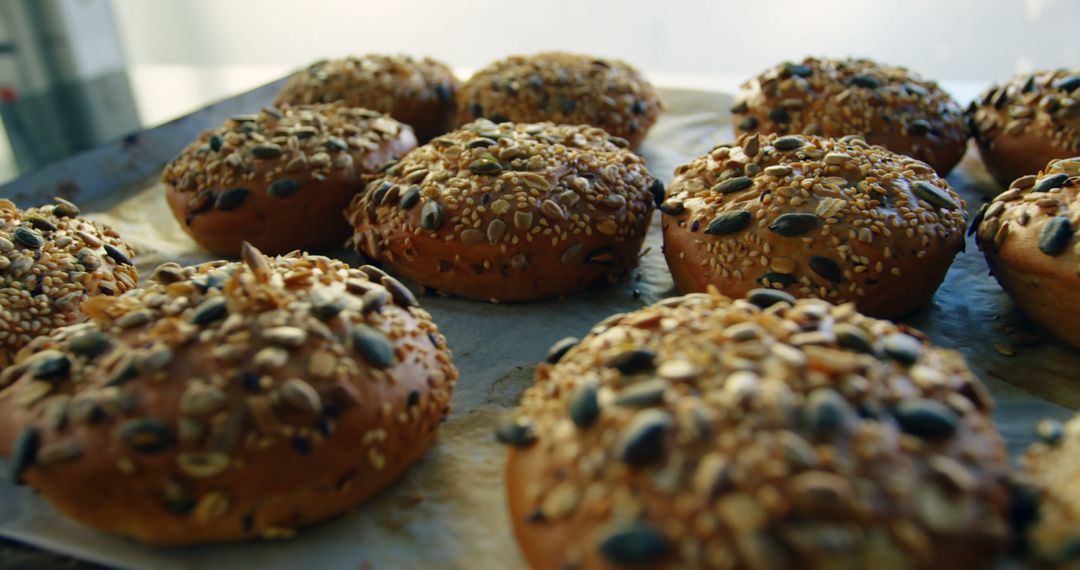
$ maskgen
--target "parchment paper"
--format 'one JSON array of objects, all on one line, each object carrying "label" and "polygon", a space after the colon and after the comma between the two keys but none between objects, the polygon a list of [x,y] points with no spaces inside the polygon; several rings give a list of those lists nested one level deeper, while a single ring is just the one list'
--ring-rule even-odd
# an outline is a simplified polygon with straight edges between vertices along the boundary
[{"label": "parchment paper", "polygon": [[[675,293],[660,250],[658,214],[650,231],[641,267],[617,286],[548,302],[517,305],[495,305],[427,295],[420,299],[446,335],[462,375],[453,398],[453,412],[430,453],[384,494],[346,516],[302,530],[295,539],[199,547],[181,550],[150,548],[88,529],[66,519],[28,489],[0,480],[0,534],[51,550],[118,567],[178,569],[213,568],[273,570],[278,568],[363,569],[417,569],[424,568],[513,569],[523,567],[505,510],[502,477],[503,450],[492,441],[493,420],[532,382],[533,367],[559,337],[584,335],[594,323],[613,313],[633,310]],[[1080,403],[1077,389],[1080,354],[1051,341],[1015,348],[1016,356],[1001,355],[993,345],[1011,342],[1006,327],[1030,328],[987,272],[982,257],[969,240],[967,253],[960,255],[930,307],[908,319],[939,344],[960,350],[997,400],[996,421],[1014,457],[1033,439],[1033,424],[1042,417],[1067,418],[1072,411],[1032,395],[1028,390],[1075,407]],[[732,138],[726,94],[671,90],[661,92],[668,109],[642,149],[653,173],[667,182],[678,165]],[[165,205],[161,187],[150,185],[119,204],[102,204],[92,216],[114,226],[140,250],[139,265],[144,274],[162,261],[198,262],[210,259],[181,232]],[[950,178],[974,211],[992,186],[973,151]],[[351,263],[357,259],[343,251],[336,253]]]}]

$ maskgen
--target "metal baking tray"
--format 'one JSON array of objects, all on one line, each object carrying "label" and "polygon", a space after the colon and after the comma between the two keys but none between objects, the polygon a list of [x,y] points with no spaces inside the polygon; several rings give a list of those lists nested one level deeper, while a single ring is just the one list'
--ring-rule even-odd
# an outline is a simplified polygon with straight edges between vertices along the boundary
[{"label": "metal baking tray", "polygon": [[[215,567],[266,570],[307,566],[323,568],[520,568],[524,566],[509,530],[502,479],[503,452],[490,435],[496,419],[532,381],[534,367],[554,340],[567,336],[582,336],[597,322],[613,313],[630,311],[676,293],[662,256],[658,215],[649,231],[641,266],[619,284],[551,301],[512,305],[496,305],[438,296],[421,296],[421,302],[446,335],[462,376],[453,397],[453,411],[433,449],[395,485],[348,515],[302,530],[294,539],[168,549],[153,548],[93,531],[64,518],[28,489],[0,479],[0,534],[38,547],[113,566],[169,569]],[[1066,419],[1080,403],[1080,353],[1037,334],[989,275],[981,255],[970,240],[929,307],[903,321],[924,330],[936,344],[961,351],[996,400],[995,420],[1014,458],[1034,439],[1034,424],[1043,417]],[[234,114],[256,110],[271,102],[284,78],[207,107],[166,124],[83,153],[0,187],[0,194],[25,207],[49,201],[56,194],[79,203],[88,216],[111,224],[139,249],[138,266],[144,276],[159,262],[170,260],[192,263],[211,259],[180,230],[168,210],[156,178],[162,166],[199,133]],[[653,173],[668,182],[675,167],[733,137],[728,112],[732,97],[721,93],[661,88],[667,110],[641,149]],[[972,214],[995,191],[973,149],[949,178]],[[356,256],[342,250],[328,253],[356,263]]]}]

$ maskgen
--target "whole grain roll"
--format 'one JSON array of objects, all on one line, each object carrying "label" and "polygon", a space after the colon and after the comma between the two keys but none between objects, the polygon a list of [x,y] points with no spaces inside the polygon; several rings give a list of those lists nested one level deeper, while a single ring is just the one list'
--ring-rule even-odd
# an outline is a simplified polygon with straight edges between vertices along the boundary
[{"label": "whole grain roll", "polygon": [[1075,570],[1080,567],[1080,555],[1076,552],[1080,541],[1080,490],[1077,486],[1077,474],[1080,468],[1080,420],[1075,416],[1063,425],[1055,420],[1044,420],[1036,426],[1038,440],[1029,447],[1021,459],[1019,504],[1025,506],[1023,519],[1029,567],[1038,569]]},{"label": "whole grain roll", "polygon": [[417,145],[410,128],[378,112],[334,103],[265,109],[258,113],[233,116],[222,127],[206,131],[166,166],[162,176],[167,202],[181,226],[199,245],[219,255],[238,257],[245,240],[273,255],[297,250],[318,250],[341,245],[350,232],[340,213],[380,166],[403,155]]},{"label": "whole grain roll", "polygon": [[1080,155],[1080,69],[1061,69],[1017,75],[1003,84],[990,87],[967,108],[966,115],[971,131],[978,145],[984,164],[1001,186],[1006,186],[1018,178],[1036,173],[1052,160]]},{"label": "whole grain roll", "polygon": [[85,525],[152,544],[173,545],[291,535],[296,528],[348,511],[389,485],[430,447],[446,414],[457,374],[442,334],[407,289],[375,268],[352,269],[340,261],[297,253],[270,259],[246,245],[243,263],[214,262],[186,269],[169,262],[155,270],[153,284],[120,297],[94,297],[83,306],[91,320],[34,340],[16,364],[12,383],[0,392],[0,452],[7,457],[12,480],[28,483],[59,510]]},{"label": "whole grain roll", "polygon": [[352,202],[346,215],[355,229],[352,242],[356,249],[394,274],[406,277],[428,287],[469,298],[505,302],[549,298],[616,280],[636,265],[657,195],[662,195],[662,185],[650,175],[642,158],[625,148],[625,140],[609,137],[601,128],[571,125],[494,123],[480,119],[414,150],[374,179]]},{"label": "whole grain roll", "polygon": [[602,128],[610,134],[627,140],[631,148],[638,147],[661,112],[662,104],[654,88],[637,69],[621,61],[563,52],[545,52],[527,56],[513,56],[493,63],[477,72],[464,84],[458,97],[458,121],[463,124],[483,117],[497,123],[509,121],[522,123],[549,122],[565,124],[587,124]]},{"label": "whole grain roll", "polygon": [[798,63],[785,62],[766,71],[745,83],[738,100],[732,110],[737,133],[784,134],[802,134],[838,137],[854,134],[861,136],[870,143],[926,162],[941,176],[947,175],[962,157],[966,149],[968,131],[961,108],[936,82],[926,79],[902,67],[881,64],[868,59],[837,59],[808,57]]},{"label": "whole grain roll", "polygon": [[955,256],[963,248],[966,217],[963,200],[926,163],[874,146],[855,136],[833,139],[804,135],[750,135],[733,145],[722,145],[678,169],[661,206],[665,257],[680,292],[703,292],[711,284],[727,296],[740,297],[756,287],[778,288],[798,297],[820,297],[835,303],[852,301],[867,315],[890,318],[906,315],[929,302]]},{"label": "whole grain roll", "polygon": [[[0,198],[0,370],[9,365],[20,351],[34,338],[83,319],[79,305],[90,297],[119,295],[136,287],[138,276],[133,261],[134,251],[114,230],[103,224],[81,217],[79,208],[67,200],[55,197],[55,204],[22,210],[9,200]],[[9,382],[11,373],[5,369],[0,374],[0,388]]]},{"label": "whole grain roll", "polygon": [[1015,180],[1009,188],[980,210],[972,224],[978,246],[985,256],[992,273],[1021,309],[1039,324],[1069,344],[1080,347],[1080,258],[1080,240],[1077,236],[1080,229],[1080,157],[1052,161],[1037,175],[1028,175]]},{"label": "whole grain roll", "polygon": [[1009,535],[1008,453],[990,418],[991,400],[956,352],[932,347],[918,331],[859,315],[851,304],[835,306],[820,300],[795,300],[781,291],[757,290],[746,300],[733,301],[714,292],[664,300],[654,306],[604,320],[575,346],[559,343],[516,409],[498,428],[496,436],[510,447],[506,473],[511,521],[526,560],[533,569],[712,568],[993,568],[1007,547]]},{"label": "whole grain roll", "polygon": [[359,57],[354,56],[316,62],[294,76],[277,96],[276,106],[341,102],[345,106],[371,109],[387,114],[411,127],[420,141],[425,142],[452,129],[456,111],[455,101],[459,84],[451,69],[444,63],[428,58],[415,58],[404,55],[367,54]]}]

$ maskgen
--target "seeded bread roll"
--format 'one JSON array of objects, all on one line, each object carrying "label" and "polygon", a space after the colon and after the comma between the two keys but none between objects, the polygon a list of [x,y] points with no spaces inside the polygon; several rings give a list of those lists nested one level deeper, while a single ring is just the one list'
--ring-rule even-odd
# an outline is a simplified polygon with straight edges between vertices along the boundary
[{"label": "seeded bread roll", "polygon": [[928,164],[944,177],[961,159],[966,149],[968,132],[960,106],[933,81],[925,79],[903,68],[881,64],[867,59],[839,59],[807,58],[799,63],[786,62],[768,70],[743,85],[743,92],[732,109],[737,134],[750,133],[804,134],[837,137],[853,134],[860,135],[871,144],[883,146],[894,152],[916,158]]},{"label": "seeded bread roll", "polygon": [[1034,320],[1067,343],[1080,347],[1080,259],[1080,239],[1076,238],[1080,224],[1080,157],[1051,161],[1038,176],[1028,175],[1014,181],[1009,190],[999,195],[978,213],[972,225],[978,246],[985,256],[992,273],[1021,309]]},{"label": "seeded bread roll", "polygon": [[511,447],[506,468],[510,513],[526,561],[535,569],[688,568],[988,568],[1008,546],[1007,452],[990,419],[991,400],[956,352],[931,347],[917,331],[859,315],[851,304],[835,306],[820,300],[795,300],[784,292],[764,289],[752,292],[747,300],[734,301],[712,292],[688,295],[601,322],[578,344],[558,343],[516,411],[497,428],[496,437]]},{"label": "seeded bread roll", "polygon": [[1063,426],[1055,420],[1045,420],[1037,425],[1039,441],[1032,445],[1021,459],[1024,502],[1028,516],[1023,522],[1028,523],[1025,536],[1032,568],[1067,570],[1080,570],[1080,498],[1077,475],[1080,470],[1080,417],[1075,416]]},{"label": "seeded bread roll", "polygon": [[448,408],[457,374],[442,335],[406,288],[373,267],[353,269],[336,260],[297,253],[271,260],[246,245],[243,263],[215,262],[187,269],[168,263],[154,271],[154,285],[122,297],[97,297],[83,305],[92,322],[61,329],[30,344],[32,351],[19,361],[13,383],[0,394],[0,452],[7,456],[13,479],[31,485],[62,511],[86,525],[153,544],[172,545],[291,535],[295,528],[347,511],[390,484],[428,449]]},{"label": "seeded bread roll", "polygon": [[751,135],[733,146],[723,145],[677,169],[665,202],[661,205],[665,255],[677,287],[683,292],[702,292],[711,284],[727,295],[739,298],[755,287],[780,288],[798,297],[818,297],[834,302],[854,301],[861,312],[878,317],[900,317],[928,303],[957,253],[963,248],[966,217],[963,200],[923,162],[869,144],[854,135],[835,140],[811,136]]},{"label": "seeded bread roll", "polygon": [[1052,72],[1043,71],[1015,76],[1003,85],[991,87],[969,106],[966,113],[970,129],[976,141],[987,169],[1003,187],[1015,179],[1036,173],[1051,160],[1080,155],[1080,69],[1063,69]]},{"label": "seeded bread roll", "polygon": [[635,267],[654,206],[655,195],[662,195],[662,185],[648,173],[643,159],[624,148],[625,141],[609,137],[600,128],[568,125],[495,123],[480,119],[413,151],[373,181],[353,201],[347,214],[354,228],[353,243],[356,249],[392,272],[441,291],[475,299],[508,302],[548,298],[580,290],[598,282],[611,282]]},{"label": "seeded bread roll", "polygon": [[395,119],[412,127],[420,141],[424,142],[452,129],[456,111],[455,99],[460,84],[448,66],[430,58],[418,59],[402,55],[367,54],[363,56],[316,62],[292,78],[277,97],[276,105],[290,105],[341,102],[350,107],[363,107],[391,115]]},{"label": "seeded bread roll", "polygon": [[4,368],[12,362],[18,352],[35,337],[46,334],[57,328],[75,323],[84,317],[78,307],[84,300],[98,295],[111,296],[121,294],[137,286],[138,276],[132,261],[135,252],[114,230],[100,223],[80,217],[80,209],[67,200],[55,197],[55,204],[20,211],[11,200],[0,199],[0,370],[0,388],[10,381],[10,373]]},{"label": "seeded bread roll", "polygon": [[458,100],[458,119],[460,125],[483,117],[496,122],[551,122],[563,124],[587,124],[602,128],[612,135],[626,139],[631,148],[637,148],[657,119],[663,105],[653,87],[638,70],[621,61],[560,52],[547,52],[528,56],[515,56],[495,62],[477,72],[463,85]]},{"label": "seeded bread roll", "polygon": [[219,255],[237,257],[245,240],[273,255],[298,249],[315,250],[340,245],[350,233],[340,213],[379,166],[404,154],[417,145],[411,128],[377,112],[334,104],[266,109],[257,114],[233,116],[223,127],[205,132],[166,167],[162,177],[168,203],[182,227],[199,245]]}]

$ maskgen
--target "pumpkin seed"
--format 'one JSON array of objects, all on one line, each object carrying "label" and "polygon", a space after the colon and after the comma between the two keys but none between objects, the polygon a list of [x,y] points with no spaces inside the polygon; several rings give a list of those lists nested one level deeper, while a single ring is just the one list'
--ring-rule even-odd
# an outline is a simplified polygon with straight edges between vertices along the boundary
[{"label": "pumpkin seed", "polygon": [[653,379],[634,384],[623,390],[615,399],[614,403],[619,406],[633,408],[645,408],[658,405],[662,403],[666,392],[670,385],[666,380],[660,379]]},{"label": "pumpkin seed", "polygon": [[778,303],[786,303],[790,305],[794,305],[796,300],[795,297],[788,293],[774,289],[766,288],[759,288],[748,291],[747,299],[753,304],[763,309],[768,308]]},{"label": "pumpkin seed", "polygon": [[240,208],[246,200],[250,192],[247,188],[237,187],[225,191],[219,194],[215,202],[215,209],[222,211],[231,211]]},{"label": "pumpkin seed", "polygon": [[794,237],[802,235],[808,232],[816,226],[820,219],[816,214],[810,213],[786,213],[776,218],[774,222],[769,227],[770,231],[785,237]]},{"label": "pumpkin seed", "polygon": [[914,364],[918,360],[922,350],[922,345],[918,340],[911,336],[903,333],[892,333],[885,337],[883,344],[883,348],[886,355],[902,364],[909,365]]},{"label": "pumpkin seed", "polygon": [[266,160],[277,158],[283,153],[283,149],[278,144],[259,144],[252,147],[251,152],[254,157],[259,159]]},{"label": "pumpkin seed", "polygon": [[917,399],[902,402],[892,411],[902,431],[925,440],[937,441],[951,437],[957,428],[959,420],[958,416],[952,409],[937,401],[925,399]]},{"label": "pumpkin seed", "polygon": [[536,440],[536,436],[530,421],[524,418],[503,417],[496,426],[495,433],[496,440],[502,444],[517,448],[526,448],[532,445]]},{"label": "pumpkin seed", "polygon": [[284,178],[276,180],[269,185],[267,189],[267,193],[274,198],[287,198],[297,193],[300,189],[300,185],[296,180]]},{"label": "pumpkin seed", "polygon": [[162,421],[144,418],[136,418],[124,422],[120,428],[121,437],[125,444],[137,453],[144,454],[156,454],[171,448],[175,443],[175,437],[166,425]]},{"label": "pumpkin seed", "polygon": [[423,206],[421,212],[421,227],[426,230],[431,231],[435,231],[441,226],[443,219],[443,208],[439,203],[433,200],[429,200]]},{"label": "pumpkin seed", "polygon": [[657,461],[663,457],[665,450],[665,436],[673,421],[671,414],[656,408],[650,408],[638,412],[631,420],[616,443],[616,452],[621,461],[634,468],[644,467]]},{"label": "pumpkin seed", "polygon": [[841,267],[834,260],[821,256],[812,256],[809,261],[810,268],[818,275],[830,281],[837,283],[843,281],[843,272]]},{"label": "pumpkin seed", "polygon": [[585,429],[593,425],[600,415],[600,407],[598,397],[598,386],[595,381],[587,380],[578,384],[571,393],[569,401],[569,414],[571,419],[578,428]]},{"label": "pumpkin seed", "polygon": [[71,367],[71,363],[69,358],[61,352],[56,350],[46,350],[36,354],[32,358],[32,364],[28,367],[32,377],[39,380],[53,380],[67,375]]},{"label": "pumpkin seed", "polygon": [[648,349],[632,349],[617,354],[607,359],[605,366],[617,369],[623,374],[629,375],[651,370],[655,367],[656,352]]},{"label": "pumpkin seed", "polygon": [[1038,242],[1039,248],[1044,254],[1053,256],[1064,252],[1067,248],[1073,237],[1074,231],[1068,218],[1064,216],[1056,216],[1045,223],[1040,232]]},{"label": "pumpkin seed", "polygon": [[709,224],[705,231],[706,234],[719,236],[733,234],[745,228],[750,222],[752,217],[749,211],[740,209],[722,213],[715,217]]},{"label": "pumpkin seed", "polygon": [[636,521],[629,523],[618,523],[610,525],[603,530],[598,543],[598,550],[603,558],[611,564],[621,566],[639,566],[655,563],[667,556],[672,547],[671,542],[661,531],[649,523],[642,521]]},{"label": "pumpkin seed", "polygon": [[783,136],[776,139],[773,143],[774,148],[779,151],[786,152],[795,150],[804,146],[805,142],[801,137],[789,135],[790,136]]},{"label": "pumpkin seed", "polygon": [[385,369],[394,365],[396,358],[393,347],[388,338],[380,331],[365,324],[356,324],[351,334],[353,349],[359,353],[367,363],[379,369]]},{"label": "pumpkin seed", "polygon": [[472,173],[480,175],[496,175],[502,172],[503,169],[500,163],[492,157],[488,156],[475,160],[469,164],[469,169]]},{"label": "pumpkin seed", "polygon": [[14,443],[9,460],[8,470],[11,481],[17,484],[22,484],[22,477],[26,470],[33,465],[36,461],[40,445],[40,433],[38,429],[32,426],[25,426],[19,434]]},{"label": "pumpkin seed", "polygon": [[34,249],[41,248],[44,244],[44,239],[37,231],[24,227],[19,227],[15,229],[13,236],[17,242],[29,248]]},{"label": "pumpkin seed", "polygon": [[546,362],[553,364],[558,363],[566,353],[581,341],[575,337],[566,337],[556,342],[549,348],[546,357]]},{"label": "pumpkin seed", "polygon": [[960,207],[958,203],[946,192],[940,188],[926,181],[918,180],[912,186],[913,190],[918,197],[934,206],[941,208],[954,210]]},{"label": "pumpkin seed", "polygon": [[737,176],[739,177],[730,178],[719,183],[713,186],[712,190],[723,194],[727,194],[741,191],[749,188],[753,186],[753,179],[746,176]]}]

